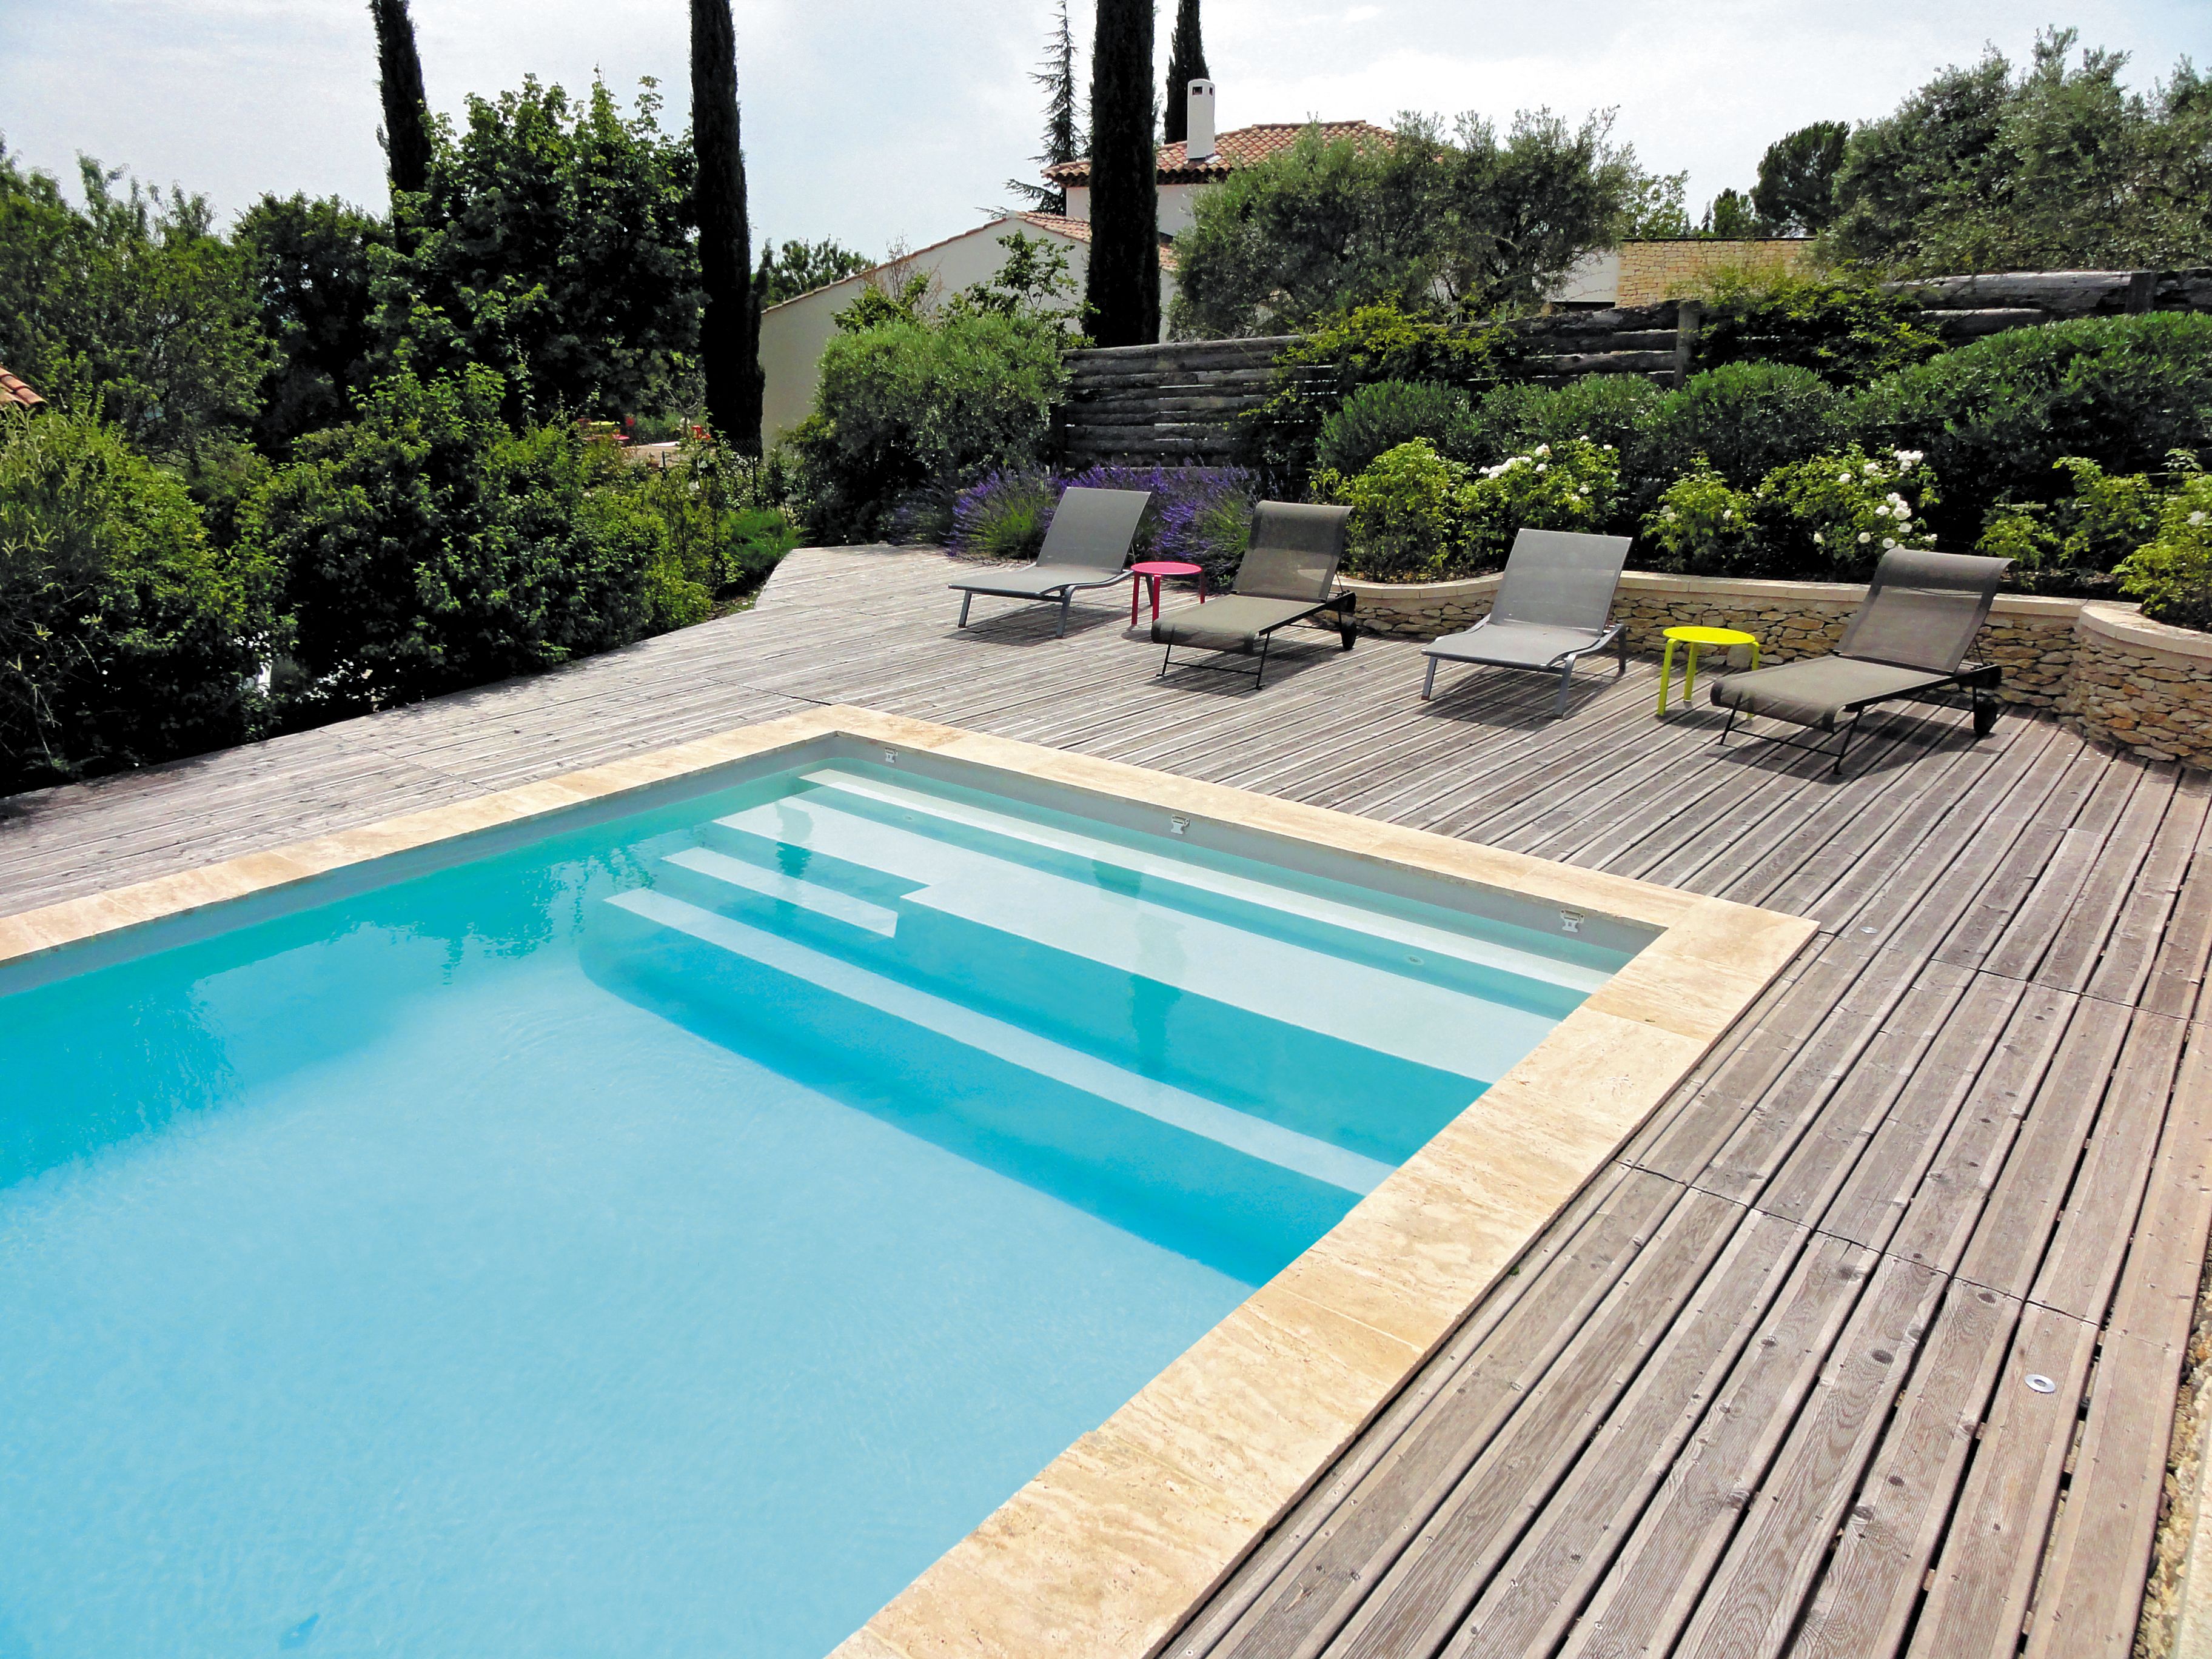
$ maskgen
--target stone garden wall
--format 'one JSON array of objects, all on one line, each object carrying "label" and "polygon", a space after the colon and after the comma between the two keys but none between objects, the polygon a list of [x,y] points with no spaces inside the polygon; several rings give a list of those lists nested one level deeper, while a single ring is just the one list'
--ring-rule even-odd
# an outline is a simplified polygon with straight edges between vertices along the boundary
[{"label": "stone garden wall", "polygon": [[[2051,710],[2069,726],[2143,757],[2212,769],[2212,636],[2144,620],[2136,605],[2005,594],[1999,598],[1972,654],[2002,666],[2004,701]],[[1624,574],[1614,614],[1626,623],[1632,649],[1656,655],[1669,626],[1716,626],[1753,633],[1761,641],[1762,663],[1778,663],[1832,651],[1866,590],[1857,585],[1767,581],[1676,576],[1632,571]],[[1487,613],[1501,579],[1492,575],[1459,581],[1401,585],[1343,580],[1339,586],[1356,593],[1363,632],[1421,641],[1467,627]],[[1748,653],[1738,648],[1735,666],[1747,666]]]}]

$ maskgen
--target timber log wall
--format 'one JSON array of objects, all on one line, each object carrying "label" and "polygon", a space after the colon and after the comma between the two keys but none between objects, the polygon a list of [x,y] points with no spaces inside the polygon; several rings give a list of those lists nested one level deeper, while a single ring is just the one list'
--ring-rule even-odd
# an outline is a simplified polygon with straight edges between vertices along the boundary
[{"label": "timber log wall", "polygon": [[[1178,342],[1073,353],[1068,399],[1059,412],[1058,441],[1067,465],[1078,467],[1100,462],[1224,464],[1237,457],[1244,419],[1270,393],[1276,359],[1296,336]],[[1954,344],[2010,329],[2087,316],[2139,313],[2157,310],[2212,312],[2212,267],[2183,270],[2017,273],[1933,278],[1897,285],[1922,299],[1921,324]],[[1673,386],[1697,368],[1701,307],[1692,299],[1644,307],[1556,312],[1510,323],[1534,348],[1527,378],[1548,386],[1595,374],[1638,374]],[[1330,370],[1305,371],[1326,380]]]}]

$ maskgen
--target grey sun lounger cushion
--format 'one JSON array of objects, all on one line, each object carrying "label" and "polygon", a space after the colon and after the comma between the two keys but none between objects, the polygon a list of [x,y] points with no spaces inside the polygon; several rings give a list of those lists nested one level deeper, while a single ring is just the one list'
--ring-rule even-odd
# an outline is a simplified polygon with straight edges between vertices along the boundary
[{"label": "grey sun lounger cushion", "polygon": [[1202,605],[1181,608],[1153,621],[1152,640],[1168,647],[1161,672],[1165,672],[1176,646],[1261,656],[1255,678],[1263,684],[1266,651],[1273,631],[1329,610],[1336,611],[1344,648],[1350,649],[1354,635],[1351,596],[1333,594],[1335,575],[1344,551],[1350,508],[1343,507],[1262,501],[1255,509],[1249,544],[1231,593]]},{"label": "grey sun lounger cushion", "polygon": [[1518,531],[1492,611],[1474,627],[1433,641],[1423,649],[1429,660],[1422,692],[1425,699],[1432,693],[1436,667],[1442,661],[1559,673],[1557,713],[1564,714],[1572,670],[1578,658],[1613,645],[1620,659],[1616,672],[1626,672],[1625,632],[1610,620],[1611,609],[1631,544],[1631,538],[1525,529]]},{"label": "grey sun lounger cushion", "polygon": [[1126,578],[1127,559],[1150,495],[1148,491],[1069,488],[1062,493],[1036,563],[1010,569],[989,571],[948,585],[963,594],[959,625],[966,626],[970,600],[977,594],[1060,603],[1060,629],[1064,633],[1068,610],[1076,592],[1115,585]]},{"label": "grey sun lounger cushion", "polygon": [[1838,770],[1858,716],[1872,703],[1949,689],[1970,693],[1976,737],[1986,735],[1994,721],[1996,705],[1983,696],[1998,684],[2002,672],[1993,666],[1965,663],[1966,655],[1987,617],[2008,559],[1897,548],[1881,556],[1867,594],[1832,654],[1727,677],[1711,684],[1711,702],[1729,711],[1731,730],[1736,714],[1763,715],[1829,733],[1843,728],[1843,740],[1834,753]]}]

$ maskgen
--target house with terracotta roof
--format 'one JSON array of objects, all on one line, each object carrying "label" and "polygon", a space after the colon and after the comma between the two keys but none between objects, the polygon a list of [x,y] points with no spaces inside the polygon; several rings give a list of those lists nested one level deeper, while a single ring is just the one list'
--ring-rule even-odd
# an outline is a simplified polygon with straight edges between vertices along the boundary
[{"label": "house with terracotta roof", "polygon": [[[869,285],[896,292],[917,273],[929,278],[932,296],[941,300],[994,276],[1006,261],[1003,239],[1017,234],[1052,245],[1066,253],[1079,297],[1085,279],[1091,234],[1091,167],[1086,158],[1046,169],[1045,177],[1066,191],[1066,215],[1008,211],[981,225],[767,309],[761,319],[760,359],[764,375],[763,436],[769,443],[794,427],[811,409],[822,354],[836,331],[834,319]],[[1188,140],[1159,145],[1157,154],[1160,233],[1165,241],[1194,223],[1196,197],[1234,172],[1290,147],[1310,124],[1264,124],[1215,133],[1212,85],[1206,82],[1193,83]],[[1385,130],[1363,121],[1321,123],[1325,137],[1389,137]],[[1164,247],[1162,311],[1164,319],[1174,295],[1173,261]]]},{"label": "house with terracotta roof", "polygon": [[0,409],[10,408],[35,409],[45,405],[46,400],[21,379],[0,365]]}]

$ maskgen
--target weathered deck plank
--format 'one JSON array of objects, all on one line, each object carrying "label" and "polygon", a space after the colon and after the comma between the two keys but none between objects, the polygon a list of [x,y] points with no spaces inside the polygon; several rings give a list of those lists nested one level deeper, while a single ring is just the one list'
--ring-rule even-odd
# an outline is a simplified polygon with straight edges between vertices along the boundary
[{"label": "weathered deck plank", "polygon": [[1271,660],[1268,684],[1158,667],[1111,597],[1078,607],[1064,641],[1045,610],[996,609],[958,631],[941,559],[879,550],[816,550],[786,561],[757,609],[566,669],[157,769],[0,803],[0,912],[25,908],[830,702],[857,702],[1121,759],[1817,917],[1823,933],[1176,1638],[1173,1659],[1595,1654],[2011,1655],[2027,1624],[2031,1654],[2126,1651],[2165,1453],[2166,1414],[2212,1212],[2212,1060],[2196,1031],[2212,943],[2212,780],[2100,750],[2047,719],[2011,710],[1977,744],[1957,711],[1907,709],[1873,720],[1842,779],[1814,757],[1715,738],[1709,710],[1652,719],[1653,665],[1578,680],[1568,719],[1553,720],[1549,681],[1494,671],[1453,677],[1425,704],[1416,647],[1372,640],[1347,655],[1321,633]]}]

